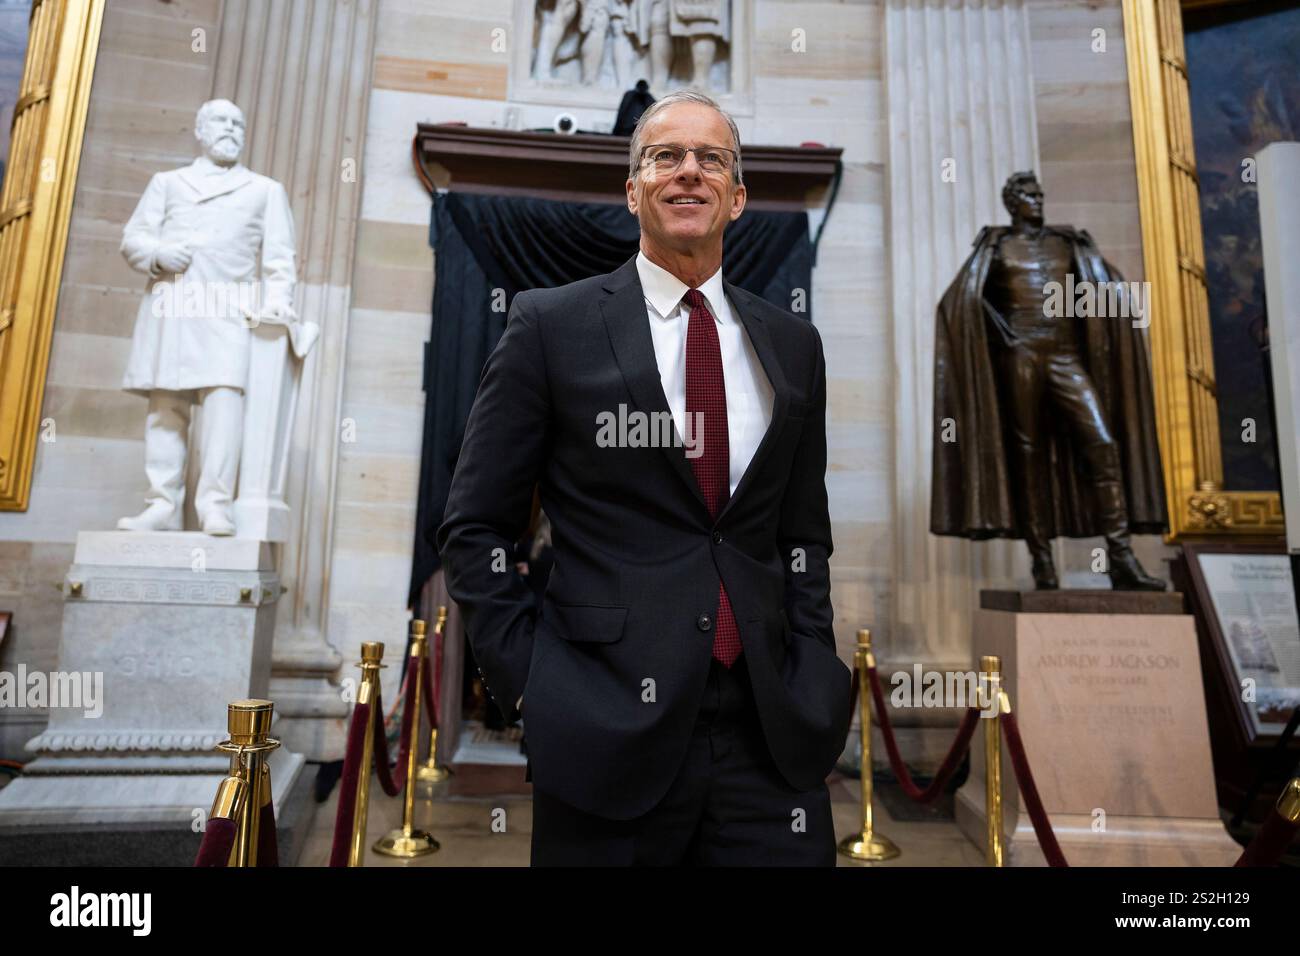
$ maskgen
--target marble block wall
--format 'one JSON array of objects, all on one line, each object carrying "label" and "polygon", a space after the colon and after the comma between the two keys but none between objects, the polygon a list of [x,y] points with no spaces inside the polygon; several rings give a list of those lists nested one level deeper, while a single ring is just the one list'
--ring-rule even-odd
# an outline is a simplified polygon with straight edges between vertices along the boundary
[{"label": "marble block wall", "polygon": [[[414,525],[423,402],[420,381],[423,343],[428,339],[433,276],[427,233],[431,201],[410,167],[410,142],[417,122],[461,120],[479,126],[548,127],[562,107],[575,115],[581,128],[610,128],[619,98],[613,93],[607,110],[532,104],[507,98],[515,0],[446,0],[435,7],[420,0],[383,0],[375,49],[375,69],[363,168],[363,219],[358,237],[343,415],[356,421],[356,439],[341,449],[337,505],[337,538],[331,595],[331,636],[347,661],[356,658],[361,640],[373,639],[376,624],[400,636]],[[888,320],[884,235],[884,148],[880,85],[879,2],[760,2],[752,3],[752,115],[737,115],[743,142],[792,146],[811,140],[844,147],[845,174],[836,207],[823,237],[812,295],[814,315],[827,345],[830,462],[828,480],[836,546],[833,587],[841,652],[850,658],[855,629],[883,617],[888,599],[890,440]],[[506,48],[494,53],[493,30],[506,30]],[[792,49],[799,30],[804,31],[805,52]]]},{"label": "marble block wall", "polygon": [[[347,661],[357,657],[360,641],[373,637],[376,621],[396,638],[403,627],[423,405],[419,384],[433,280],[427,237],[429,198],[410,167],[409,146],[416,122],[462,121],[481,126],[549,127],[559,107],[509,99],[515,0],[443,0],[435,11],[419,0],[381,0],[363,175],[363,209],[357,247],[343,415],[356,421],[356,441],[341,448],[330,622],[331,639]],[[789,145],[811,140],[844,147],[845,175],[813,276],[813,309],[828,350],[828,480],[835,544],[832,588],[840,652],[850,660],[857,627],[873,627],[884,666],[889,667],[895,530],[890,511],[895,455],[891,303],[888,249],[888,114],[882,68],[885,1],[752,0],[752,113],[737,115],[743,142]],[[1030,57],[1044,181],[1054,217],[1088,227],[1126,275],[1141,278],[1141,257],[1120,0],[1027,0]],[[580,128],[603,129],[614,121],[614,97],[607,111],[571,106]],[[1091,54],[1092,30],[1107,30],[1107,54]],[[1086,566],[1086,541],[1067,551],[1069,566]],[[791,48],[796,35],[803,37],[803,53]],[[929,660],[946,661],[951,653],[935,652]]]},{"label": "marble block wall", "polygon": [[[147,402],[119,390],[135,317],[145,287],[144,278],[130,269],[118,251],[122,230],[152,172],[185,164],[195,156],[193,125],[195,107],[205,99],[213,81],[214,58],[194,51],[197,30],[207,44],[215,38],[222,0],[115,0],[106,6],[70,229],[41,418],[54,420],[54,440],[38,444],[29,510],[0,513],[0,608],[14,612],[9,635],[0,651],[0,669],[12,671],[20,661],[30,670],[50,671],[57,665],[62,611],[60,584],[72,560],[78,530],[111,529],[118,516],[139,511],[147,487],[143,467],[143,433]],[[0,755],[25,761],[22,745],[46,725],[44,710],[8,709],[0,711]]]},{"label": "marble block wall", "polygon": [[[355,440],[340,442],[334,499],[316,507],[336,509],[325,634],[344,661],[340,676],[352,676],[361,640],[384,639],[394,657],[404,638],[423,415],[422,352],[429,331],[434,262],[427,241],[430,200],[410,166],[415,123],[460,120],[483,126],[549,127],[560,107],[511,100],[509,77],[516,0],[380,0],[361,163],[362,210],[354,249],[340,416]],[[103,528],[138,506],[144,490],[142,432],[146,404],[118,388],[142,283],[116,252],[121,230],[150,172],[191,160],[193,110],[213,86],[215,57],[193,52],[194,30],[207,30],[212,51],[223,18],[224,0],[114,0],[108,3],[42,415],[56,419],[56,441],[39,447],[31,509],[0,515],[0,608],[16,612],[0,667],[54,668],[62,607],[58,589],[79,529]],[[844,148],[845,175],[814,274],[813,310],[828,350],[828,481],[834,526],[833,595],[841,654],[849,660],[857,627],[873,627],[883,666],[889,667],[895,533],[890,504],[895,478],[893,327],[887,242],[889,129],[882,69],[885,0],[734,0],[749,4],[751,109],[737,117],[744,142],[794,146],[809,139]],[[1035,105],[1051,217],[1088,227],[1128,277],[1142,275],[1119,0],[1027,0]],[[21,744],[44,726],[44,713],[0,712],[0,754],[21,757]],[[584,129],[613,123],[617,96],[606,109],[570,108]],[[1096,26],[1108,30],[1108,53],[1091,54],[1088,44]],[[398,668],[384,671],[388,700]]]}]

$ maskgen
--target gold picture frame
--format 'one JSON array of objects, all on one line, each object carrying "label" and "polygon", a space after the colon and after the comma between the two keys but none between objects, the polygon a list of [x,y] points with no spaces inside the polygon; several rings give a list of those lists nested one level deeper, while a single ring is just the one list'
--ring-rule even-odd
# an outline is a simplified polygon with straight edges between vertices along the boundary
[{"label": "gold picture frame", "polygon": [[22,83],[14,109],[11,144],[0,201],[0,510],[19,511],[27,509],[40,426],[40,415],[60,283],[105,0],[33,0]]},{"label": "gold picture frame", "polygon": [[1206,274],[1182,19],[1182,11],[1231,4],[1232,0],[1122,0],[1145,268],[1151,291],[1150,330],[1158,431],[1169,511],[1168,542],[1203,536],[1281,536],[1285,531],[1279,492],[1226,490],[1224,486]]}]

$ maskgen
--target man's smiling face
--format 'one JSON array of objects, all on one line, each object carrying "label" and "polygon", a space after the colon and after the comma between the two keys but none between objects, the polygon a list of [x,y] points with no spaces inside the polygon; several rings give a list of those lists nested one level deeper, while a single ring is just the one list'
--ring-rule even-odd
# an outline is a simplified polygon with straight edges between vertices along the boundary
[{"label": "man's smiling face", "polygon": [[[742,213],[746,198],[745,186],[735,184],[732,168],[718,171],[703,170],[695,153],[687,153],[676,170],[663,171],[650,159],[644,158],[635,177],[626,182],[628,209],[639,218],[643,240],[653,248],[683,252],[708,250],[720,244],[726,225]],[[643,147],[666,144],[687,147],[715,146],[734,151],[738,149],[724,115],[703,104],[685,102],[673,104],[651,118],[642,131],[641,143]]]}]

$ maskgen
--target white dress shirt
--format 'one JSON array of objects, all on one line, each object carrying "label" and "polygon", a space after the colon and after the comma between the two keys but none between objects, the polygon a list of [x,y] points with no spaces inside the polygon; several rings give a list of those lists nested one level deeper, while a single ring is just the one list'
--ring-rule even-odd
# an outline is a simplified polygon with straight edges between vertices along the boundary
[{"label": "white dress shirt", "polygon": [[[733,495],[772,419],[773,390],[742,323],[736,318],[724,293],[721,268],[699,286],[717,326],[728,410],[729,482]],[[662,387],[679,436],[683,437],[686,407],[685,383],[686,345],[690,308],[683,298],[690,287],[638,251],[636,265],[644,294]]]}]

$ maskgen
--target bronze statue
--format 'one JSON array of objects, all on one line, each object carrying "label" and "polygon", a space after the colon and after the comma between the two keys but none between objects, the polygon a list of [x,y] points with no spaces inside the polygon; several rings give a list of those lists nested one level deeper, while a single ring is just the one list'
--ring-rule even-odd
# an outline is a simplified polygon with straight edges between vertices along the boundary
[{"label": "bronze statue", "polygon": [[[1050,548],[1052,538],[1104,536],[1107,547],[1107,571],[1115,590],[1163,590],[1166,583],[1145,573],[1131,549],[1129,533],[1158,533],[1167,525],[1156,433],[1152,387],[1141,321],[1108,313],[1106,291],[1124,287],[1122,277],[1101,255],[1087,231],[1044,224],[1042,190],[1033,172],[1014,173],[1003,188],[1003,200],[1012,218],[1011,227],[985,227],[974,242],[974,250],[940,301],[936,323],[932,533],[979,539],[998,537],[1024,538],[1030,552],[1037,589],[1059,588]],[[1092,289],[1092,309],[1062,311],[1061,290]]]}]

